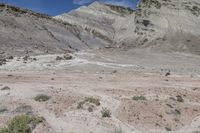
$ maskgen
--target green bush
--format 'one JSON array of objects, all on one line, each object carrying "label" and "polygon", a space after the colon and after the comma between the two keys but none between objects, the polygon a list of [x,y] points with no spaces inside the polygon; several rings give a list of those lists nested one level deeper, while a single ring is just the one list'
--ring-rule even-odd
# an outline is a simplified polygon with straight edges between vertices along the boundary
[{"label": "green bush", "polygon": [[183,100],[182,96],[178,95],[175,97],[177,97],[177,101],[180,102],[184,102],[184,98]]},{"label": "green bush", "polygon": [[50,99],[50,96],[48,96],[44,94],[40,94],[38,95],[33,99],[36,101],[42,102],[47,101]]},{"label": "green bush", "polygon": [[131,100],[137,100],[135,101],[142,100],[147,100],[146,97],[142,96],[135,96],[131,98],[133,99]]},{"label": "green bush", "polygon": [[111,113],[109,109],[105,108],[102,108],[101,113],[103,118],[104,117],[111,117]]},{"label": "green bush", "polygon": [[31,133],[32,130],[40,123],[44,121],[44,118],[40,117],[37,117],[25,115],[20,115],[22,116],[17,116],[10,120],[5,128],[1,129],[0,128],[0,133]]},{"label": "green bush", "polygon": [[78,106],[77,107],[78,109],[82,108],[85,103],[87,102],[97,105],[95,106],[100,106],[100,100],[96,98],[90,97],[86,97],[84,100],[84,101],[79,102]]}]

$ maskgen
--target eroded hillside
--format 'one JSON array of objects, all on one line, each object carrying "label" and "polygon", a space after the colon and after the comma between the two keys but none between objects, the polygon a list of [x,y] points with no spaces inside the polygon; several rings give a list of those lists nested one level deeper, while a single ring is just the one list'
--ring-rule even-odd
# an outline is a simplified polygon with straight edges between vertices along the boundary
[{"label": "eroded hillside", "polygon": [[165,51],[182,51],[191,52],[199,55],[200,47],[199,43],[200,29],[200,2],[197,0],[142,0],[137,7],[135,15],[135,22],[136,26],[135,33],[139,35],[144,37],[144,41],[151,47],[158,50]]}]

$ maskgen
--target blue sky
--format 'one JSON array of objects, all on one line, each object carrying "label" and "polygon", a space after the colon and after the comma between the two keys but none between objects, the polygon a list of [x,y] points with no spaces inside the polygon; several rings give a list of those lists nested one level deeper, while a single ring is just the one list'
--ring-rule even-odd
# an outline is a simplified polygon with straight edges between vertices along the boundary
[{"label": "blue sky", "polygon": [[5,3],[21,7],[30,9],[37,12],[48,14],[53,16],[64,13],[83,5],[87,5],[95,1],[100,1],[100,2],[112,4],[119,5],[123,6],[130,7],[133,9],[134,9],[136,4],[138,0],[0,0],[1,3]]}]

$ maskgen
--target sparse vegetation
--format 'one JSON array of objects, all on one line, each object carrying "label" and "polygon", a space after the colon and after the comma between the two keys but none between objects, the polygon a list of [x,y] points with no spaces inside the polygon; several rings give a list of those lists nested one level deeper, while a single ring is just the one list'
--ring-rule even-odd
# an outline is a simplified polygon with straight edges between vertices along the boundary
[{"label": "sparse vegetation", "polygon": [[168,107],[173,108],[173,106],[169,104],[166,104]]},{"label": "sparse vegetation", "polygon": [[73,57],[71,55],[67,54],[66,54],[62,57],[66,60],[71,60]]},{"label": "sparse vegetation", "polygon": [[0,89],[3,91],[4,90],[10,90],[10,87],[6,86]]},{"label": "sparse vegetation", "polygon": [[72,55],[66,54],[62,57],[58,56],[56,58],[57,61],[64,60],[70,60],[74,57],[70,56]]},{"label": "sparse vegetation", "polygon": [[199,7],[195,5],[193,6],[185,5],[185,8],[190,11],[193,15],[198,16],[196,17],[200,16],[200,7]]},{"label": "sparse vegetation", "polygon": [[[150,6],[153,6],[157,8],[158,9],[160,9],[162,5],[158,0],[142,0],[141,2],[146,6],[150,8],[152,7]],[[141,4],[140,3],[140,5],[141,5]]]},{"label": "sparse vegetation", "polygon": [[200,133],[200,131],[193,131],[195,132],[191,132],[194,133]]},{"label": "sparse vegetation", "polygon": [[167,112],[167,114],[171,114],[177,116],[177,115],[181,115],[181,111],[178,109],[173,109],[175,110],[171,110],[170,112]]},{"label": "sparse vegetation", "polygon": [[89,106],[88,109],[89,112],[93,112],[93,106]]},{"label": "sparse vegetation", "polygon": [[168,127],[165,127],[166,131],[172,131],[172,129]]},{"label": "sparse vegetation", "polygon": [[167,71],[165,75],[166,77],[171,75],[170,69],[168,72]]},{"label": "sparse vegetation", "polygon": [[100,103],[99,99],[93,98],[94,97],[89,97],[85,99],[86,102],[93,103],[98,106],[100,105]]},{"label": "sparse vegetation", "polygon": [[103,118],[106,117],[111,117],[111,113],[109,109],[105,108],[102,108],[101,113]]},{"label": "sparse vegetation", "polygon": [[115,129],[114,133],[123,133],[122,129],[120,128],[116,128],[118,129]]},{"label": "sparse vegetation", "polygon": [[83,105],[87,102],[94,104],[97,106],[100,106],[100,100],[96,98],[92,97],[86,97],[84,101],[79,102],[78,107],[77,105],[77,109],[83,108]]},{"label": "sparse vegetation", "polygon": [[42,102],[47,101],[50,99],[50,96],[48,96],[44,94],[40,94],[38,95],[33,99],[36,101]]},{"label": "sparse vegetation", "polygon": [[0,113],[4,113],[5,112],[9,110],[5,108],[1,108],[0,111]]},{"label": "sparse vegetation", "polygon": [[44,120],[44,118],[40,117],[31,116],[25,115],[20,115],[22,116],[17,116],[10,120],[5,128],[1,129],[0,128],[0,133],[31,133],[31,132],[38,124],[43,122]]},{"label": "sparse vegetation", "polygon": [[176,97],[178,102],[184,102],[184,98],[183,100],[182,96],[178,95]]},{"label": "sparse vegetation", "polygon": [[145,27],[146,27],[150,24],[150,20],[143,20],[142,22]]},{"label": "sparse vegetation", "polygon": [[22,105],[18,107],[15,109],[15,112],[19,113],[28,114],[26,115],[30,114],[28,115],[32,114],[32,106],[28,105]]},{"label": "sparse vegetation", "polygon": [[64,59],[62,57],[58,56],[56,58],[57,61]]},{"label": "sparse vegetation", "polygon": [[132,97],[132,100],[137,100],[135,101],[143,100],[147,100],[146,97],[145,97],[141,95],[142,96],[136,96]]},{"label": "sparse vegetation", "polygon": [[27,9],[23,9],[18,7],[9,5],[2,3],[0,3],[0,8],[6,8],[7,11],[12,12],[17,12],[21,14],[28,14],[42,18],[51,19],[52,19],[49,15],[40,13],[36,13],[32,11]]},{"label": "sparse vegetation", "polygon": [[107,4],[107,6],[109,6],[111,10],[115,11],[123,15],[126,14],[131,14],[135,11],[130,8],[119,6]]}]

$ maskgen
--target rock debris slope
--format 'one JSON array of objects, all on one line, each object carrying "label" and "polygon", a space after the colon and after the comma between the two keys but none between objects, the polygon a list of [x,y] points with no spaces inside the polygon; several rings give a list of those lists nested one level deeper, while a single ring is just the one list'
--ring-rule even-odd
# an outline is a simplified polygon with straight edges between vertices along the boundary
[{"label": "rock debris slope", "polygon": [[0,6],[0,36],[1,52],[13,53],[17,54],[28,53],[36,54],[53,53],[75,51],[85,49],[94,49],[115,47],[126,48],[143,48],[152,50],[169,52],[174,51],[187,52],[195,54],[200,54],[200,2],[196,0],[141,0],[137,6],[136,10],[134,11],[128,8],[104,4],[97,2],[95,2],[88,6],[83,6],[68,13],[65,13],[54,17],[50,17],[27,10],[22,9],[15,7],[2,4]]}]

